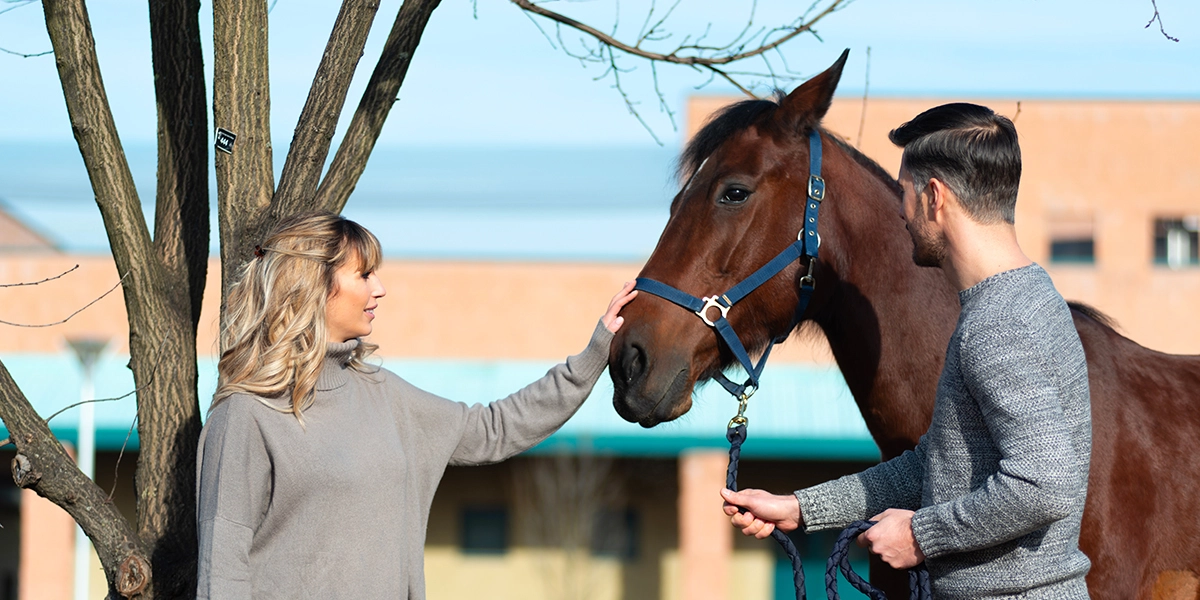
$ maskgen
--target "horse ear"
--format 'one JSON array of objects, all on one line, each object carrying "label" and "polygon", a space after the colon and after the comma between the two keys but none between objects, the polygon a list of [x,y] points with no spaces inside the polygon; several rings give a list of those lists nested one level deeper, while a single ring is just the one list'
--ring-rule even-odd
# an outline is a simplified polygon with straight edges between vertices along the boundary
[{"label": "horse ear", "polygon": [[778,118],[796,131],[815,125],[820,122],[830,107],[833,95],[841,76],[844,65],[848,57],[849,49],[845,49],[832,66],[801,84],[783,99]]}]

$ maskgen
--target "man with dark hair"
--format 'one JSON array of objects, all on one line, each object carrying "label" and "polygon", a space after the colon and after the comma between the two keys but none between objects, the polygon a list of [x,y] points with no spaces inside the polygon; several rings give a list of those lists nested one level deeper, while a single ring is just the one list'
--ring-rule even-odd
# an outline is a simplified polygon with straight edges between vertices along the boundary
[{"label": "man with dark hair", "polygon": [[903,191],[902,213],[914,244],[913,256],[916,264],[940,267],[959,291],[962,310],[947,350],[930,427],[914,450],[857,474],[782,496],[757,490],[723,491],[726,513],[745,534],[764,538],[776,527],[786,532],[802,526],[808,531],[842,527],[864,517],[879,522],[860,536],[858,541],[892,567],[904,569],[926,562],[937,598],[1000,598],[1087,599],[1085,578],[1091,564],[1078,546],[1090,462],[1091,424],[1086,359],[1069,310],[1044,270],[1025,255],[1017,243],[1014,214],[1021,164],[1016,132],[1011,121],[984,107],[953,103],[928,110],[890,133],[890,140],[905,149],[899,178]]}]

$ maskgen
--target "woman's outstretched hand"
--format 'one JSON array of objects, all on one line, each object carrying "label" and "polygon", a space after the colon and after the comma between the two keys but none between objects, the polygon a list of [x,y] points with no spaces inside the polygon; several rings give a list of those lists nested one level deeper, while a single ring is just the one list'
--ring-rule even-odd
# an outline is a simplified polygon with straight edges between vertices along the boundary
[{"label": "woman's outstretched hand", "polygon": [[624,322],[624,318],[618,315],[621,309],[636,297],[638,292],[634,289],[635,282],[629,281],[624,284],[620,290],[611,300],[606,312],[601,319],[604,325],[610,332],[615,333],[618,331]]}]

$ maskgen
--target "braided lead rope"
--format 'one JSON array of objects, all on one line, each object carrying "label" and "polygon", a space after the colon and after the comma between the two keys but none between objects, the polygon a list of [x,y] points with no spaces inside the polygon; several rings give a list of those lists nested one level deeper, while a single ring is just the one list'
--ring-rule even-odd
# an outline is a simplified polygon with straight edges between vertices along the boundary
[{"label": "braided lead rope", "polygon": [[[848,558],[849,547],[858,535],[875,525],[875,521],[854,521],[839,536],[835,544],[834,550],[827,563],[825,578],[826,592],[829,600],[840,600],[837,588],[837,572],[839,568],[848,581],[853,587],[873,600],[888,600],[884,593],[871,585],[851,569]],[[923,563],[909,570],[910,600],[932,600],[932,595],[928,572]]]},{"label": "braided lead rope", "polygon": [[[771,537],[783,548],[791,562],[792,566],[796,600],[806,600],[805,583],[805,578],[800,554],[791,540],[785,533],[776,528],[772,532]],[[727,473],[726,487],[732,491],[737,491],[737,478],[741,447],[747,436],[745,423],[740,423],[728,428],[726,437],[730,444],[730,458]]]}]

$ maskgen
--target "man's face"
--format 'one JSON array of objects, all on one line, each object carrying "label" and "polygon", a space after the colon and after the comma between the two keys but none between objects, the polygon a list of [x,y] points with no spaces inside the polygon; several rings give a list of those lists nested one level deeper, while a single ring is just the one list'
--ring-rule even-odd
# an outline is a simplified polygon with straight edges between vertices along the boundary
[{"label": "man's face", "polygon": [[903,190],[902,215],[906,222],[906,227],[913,242],[913,260],[918,266],[929,267],[940,267],[946,255],[946,241],[929,221],[926,210],[930,186],[926,184],[920,194],[917,193],[912,176],[903,166],[898,177]]}]

